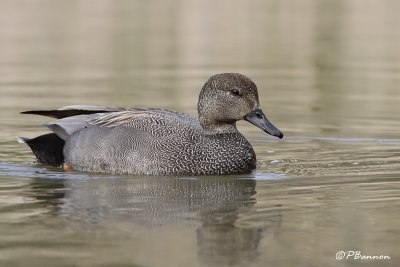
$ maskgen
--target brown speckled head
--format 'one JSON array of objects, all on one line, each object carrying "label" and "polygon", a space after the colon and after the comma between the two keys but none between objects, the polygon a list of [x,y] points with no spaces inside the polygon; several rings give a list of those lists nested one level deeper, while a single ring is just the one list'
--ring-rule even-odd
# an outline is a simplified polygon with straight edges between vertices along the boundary
[{"label": "brown speckled head", "polygon": [[206,125],[210,124],[231,123],[244,119],[245,115],[254,109],[259,107],[258,94],[256,84],[247,77],[241,74],[235,73],[224,73],[212,76],[204,85],[199,96],[198,109],[200,121]]},{"label": "brown speckled head", "polygon": [[255,84],[250,78],[238,73],[223,73],[212,76],[205,84],[202,89],[199,97],[198,106],[199,119],[202,126],[205,129],[219,132],[234,131],[236,121],[241,120],[247,120],[268,133],[275,136],[282,138],[283,134],[274,126],[268,121],[259,106],[258,92]]}]

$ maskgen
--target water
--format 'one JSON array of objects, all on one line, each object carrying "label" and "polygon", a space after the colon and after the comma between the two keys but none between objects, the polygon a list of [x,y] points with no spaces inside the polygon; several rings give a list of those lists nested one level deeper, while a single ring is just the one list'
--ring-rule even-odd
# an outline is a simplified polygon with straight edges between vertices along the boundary
[{"label": "water", "polygon": [[[2,1],[0,12],[0,126],[0,266],[398,266],[400,262],[400,135],[400,87],[400,22],[398,1],[316,1],[181,1],[19,1]],[[196,115],[197,94],[207,78],[217,72],[241,72],[253,78],[259,89],[261,105],[269,117],[285,134],[284,140],[273,139],[244,121],[237,125],[253,145],[257,154],[257,170],[248,175],[215,177],[149,177],[106,175],[71,172],[36,164],[28,148],[15,142],[15,136],[33,137],[47,131],[39,126],[46,122],[46,118],[17,114],[23,110],[60,107],[71,104],[84,104],[141,107],[166,107]],[[364,255],[388,255],[391,260],[335,260],[335,254],[339,251],[359,251]]]}]

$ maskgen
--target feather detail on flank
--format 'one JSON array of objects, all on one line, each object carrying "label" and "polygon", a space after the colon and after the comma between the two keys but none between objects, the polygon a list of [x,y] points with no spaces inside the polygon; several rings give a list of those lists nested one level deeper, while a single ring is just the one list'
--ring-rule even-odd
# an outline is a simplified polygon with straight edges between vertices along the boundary
[{"label": "feather detail on flank", "polygon": [[152,118],[151,114],[140,111],[122,111],[120,112],[115,112],[99,116],[99,117],[94,119],[89,122],[89,124],[93,125],[102,126],[109,128],[113,128],[121,125],[125,125],[130,124],[135,120],[141,118]]}]

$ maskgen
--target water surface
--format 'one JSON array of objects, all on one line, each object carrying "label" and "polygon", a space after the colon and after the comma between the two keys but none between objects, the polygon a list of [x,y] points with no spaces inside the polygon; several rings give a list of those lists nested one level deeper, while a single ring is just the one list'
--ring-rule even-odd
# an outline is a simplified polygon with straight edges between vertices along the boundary
[{"label": "water surface", "polygon": [[[0,266],[343,266],[398,266],[400,262],[400,135],[400,87],[399,1],[251,1],[102,1],[4,1],[0,10],[0,126]],[[72,104],[82,104],[170,108],[195,115],[198,92],[209,76],[219,72],[240,72],[252,77],[259,89],[261,106],[272,122],[286,134],[283,140],[272,138],[246,122],[239,122],[237,126],[253,145],[257,155],[257,169],[249,175],[213,177],[152,177],[109,175],[69,172],[37,164],[29,149],[15,141],[16,136],[32,137],[47,132],[41,125],[46,122],[46,118],[18,114],[23,110],[59,107]],[[389,255],[391,260],[335,260],[335,254],[339,251],[360,251],[365,255]]]}]

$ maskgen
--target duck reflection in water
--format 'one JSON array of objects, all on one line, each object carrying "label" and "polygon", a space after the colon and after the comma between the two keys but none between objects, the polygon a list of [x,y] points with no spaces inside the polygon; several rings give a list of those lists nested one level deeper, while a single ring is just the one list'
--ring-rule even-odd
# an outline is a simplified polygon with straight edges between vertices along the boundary
[{"label": "duck reflection in water", "polygon": [[[241,223],[238,219],[242,213],[249,212],[254,206],[256,202],[254,197],[256,181],[252,179],[243,179],[231,177],[174,178],[149,177],[121,177],[114,179],[66,180],[60,180],[60,189],[65,188],[65,195],[57,194],[63,201],[50,201],[58,206],[56,210],[59,216],[88,225],[106,225],[110,223],[127,223],[135,228],[154,229],[173,224],[191,224],[194,220],[199,223],[196,230],[198,255],[201,262],[207,265],[239,265],[256,260],[260,241],[266,231],[265,224],[256,225]],[[37,190],[41,183],[45,188],[47,183],[43,183],[38,179],[34,186]],[[44,194],[42,190],[36,191]],[[52,187],[54,191],[54,182]]]}]

